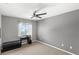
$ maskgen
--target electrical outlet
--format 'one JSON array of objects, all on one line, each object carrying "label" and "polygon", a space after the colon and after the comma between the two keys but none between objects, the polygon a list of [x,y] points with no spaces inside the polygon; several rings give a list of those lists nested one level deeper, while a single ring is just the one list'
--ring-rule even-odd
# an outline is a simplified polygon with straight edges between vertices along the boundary
[{"label": "electrical outlet", "polygon": [[70,49],[72,49],[72,46],[70,46]]},{"label": "electrical outlet", "polygon": [[62,46],[64,46],[63,42],[61,45]]}]

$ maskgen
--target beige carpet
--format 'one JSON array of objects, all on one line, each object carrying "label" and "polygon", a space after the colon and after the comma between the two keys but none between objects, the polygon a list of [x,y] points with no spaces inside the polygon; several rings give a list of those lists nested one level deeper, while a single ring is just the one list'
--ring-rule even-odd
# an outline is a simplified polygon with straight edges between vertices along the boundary
[{"label": "beige carpet", "polygon": [[20,48],[19,48],[12,50],[2,53],[2,55],[70,55],[68,53],[58,50],[54,48],[50,47],[38,42],[34,42],[36,43],[32,43],[31,45],[24,45]]}]

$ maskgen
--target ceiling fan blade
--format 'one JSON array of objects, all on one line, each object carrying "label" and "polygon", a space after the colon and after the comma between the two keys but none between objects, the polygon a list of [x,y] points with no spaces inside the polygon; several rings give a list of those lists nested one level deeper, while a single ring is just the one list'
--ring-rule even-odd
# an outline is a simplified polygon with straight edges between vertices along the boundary
[{"label": "ceiling fan blade", "polygon": [[37,18],[43,18],[41,17],[37,16],[39,17]]},{"label": "ceiling fan blade", "polygon": [[34,11],[33,13],[34,17],[37,11]]},{"label": "ceiling fan blade", "polygon": [[36,14],[39,15],[46,15],[48,13],[43,13],[41,14]]},{"label": "ceiling fan blade", "polygon": [[36,14],[39,10],[41,10],[41,8],[36,10],[33,12],[33,16],[30,18],[36,17],[41,18],[43,17],[39,17],[39,15],[43,15],[48,13]]},{"label": "ceiling fan blade", "polygon": [[41,9],[38,9],[34,11],[33,14],[34,15]]}]

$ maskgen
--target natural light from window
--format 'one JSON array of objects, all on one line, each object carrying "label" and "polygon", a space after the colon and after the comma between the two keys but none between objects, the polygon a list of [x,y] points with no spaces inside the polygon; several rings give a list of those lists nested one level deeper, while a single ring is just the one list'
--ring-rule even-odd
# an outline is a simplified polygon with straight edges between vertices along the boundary
[{"label": "natural light from window", "polygon": [[18,36],[20,36],[31,35],[32,37],[32,24],[28,23],[19,23],[19,29]]}]

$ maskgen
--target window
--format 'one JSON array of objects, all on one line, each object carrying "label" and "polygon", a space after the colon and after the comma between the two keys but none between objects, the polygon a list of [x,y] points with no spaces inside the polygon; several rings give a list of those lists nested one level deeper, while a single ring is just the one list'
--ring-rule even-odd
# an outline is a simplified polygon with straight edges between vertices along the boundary
[{"label": "window", "polygon": [[19,30],[18,34],[19,36],[30,35],[32,36],[32,24],[26,23],[19,23]]}]

